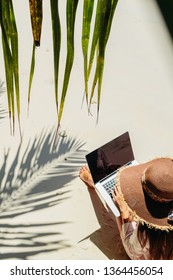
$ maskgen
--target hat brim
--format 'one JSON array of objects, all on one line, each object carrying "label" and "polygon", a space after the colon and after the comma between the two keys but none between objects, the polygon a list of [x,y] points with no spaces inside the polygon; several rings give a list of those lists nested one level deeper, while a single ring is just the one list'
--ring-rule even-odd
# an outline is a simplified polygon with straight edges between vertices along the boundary
[{"label": "hat brim", "polygon": [[119,174],[118,185],[119,189],[122,193],[127,204],[136,217],[136,219],[147,224],[149,227],[153,227],[158,228],[164,230],[173,230],[173,226],[169,224],[167,219],[168,213],[170,209],[170,205],[167,203],[162,203],[154,201],[147,195],[143,189],[142,184],[142,175],[147,167],[155,161],[153,160],[146,163],[133,166],[129,166],[122,169]]}]

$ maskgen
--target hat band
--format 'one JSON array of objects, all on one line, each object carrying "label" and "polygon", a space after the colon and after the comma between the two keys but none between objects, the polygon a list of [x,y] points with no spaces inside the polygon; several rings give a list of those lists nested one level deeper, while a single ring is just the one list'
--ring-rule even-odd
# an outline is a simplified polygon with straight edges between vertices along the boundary
[{"label": "hat band", "polygon": [[151,191],[151,187],[150,189],[148,185],[149,185],[153,185],[150,183],[148,184],[148,182],[146,182],[145,178],[145,174],[143,174],[142,177],[142,184],[143,188],[153,200],[163,203],[169,202],[173,200],[171,199],[169,199],[160,197]]}]

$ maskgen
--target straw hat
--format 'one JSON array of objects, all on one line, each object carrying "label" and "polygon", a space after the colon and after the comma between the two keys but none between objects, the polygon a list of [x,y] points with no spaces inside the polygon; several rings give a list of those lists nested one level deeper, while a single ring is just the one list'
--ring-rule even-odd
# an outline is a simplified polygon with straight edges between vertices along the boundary
[{"label": "straw hat", "polygon": [[119,175],[117,187],[123,195],[124,199],[128,206],[130,211],[133,215],[136,220],[146,224],[150,227],[154,227],[163,230],[173,230],[173,212],[171,215],[171,210],[173,211],[173,159],[169,158],[157,158],[146,163],[133,166],[125,167],[120,170]]}]

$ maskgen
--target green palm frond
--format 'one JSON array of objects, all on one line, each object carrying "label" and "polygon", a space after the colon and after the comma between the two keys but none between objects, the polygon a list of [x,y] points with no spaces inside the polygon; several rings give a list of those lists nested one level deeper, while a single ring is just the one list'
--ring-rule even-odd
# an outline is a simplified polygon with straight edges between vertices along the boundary
[{"label": "green palm frond", "polygon": [[108,23],[107,28],[105,39],[105,45],[106,45],[109,38],[110,33],[113,21],[115,11],[118,1],[119,0],[112,0],[111,10],[110,11]]},{"label": "green palm frond", "polygon": [[[1,0],[0,3],[0,21],[2,33],[2,40],[4,59],[6,78],[6,79],[8,98],[9,116],[12,129],[12,130],[14,134],[14,130],[15,124],[14,126],[15,116],[15,100],[16,102],[17,112],[19,124],[19,129],[20,127],[20,103],[19,80],[19,76],[18,53],[18,35],[13,7],[12,0],[3,1]],[[15,84],[15,91],[14,88],[14,82]]]},{"label": "green palm frond", "polygon": [[[19,123],[19,129],[20,127],[20,98],[19,81],[19,67],[18,50],[18,35],[14,12],[13,7],[12,0],[10,0],[9,3],[10,12],[10,16],[11,20],[10,19],[11,25],[11,36],[10,34],[11,42],[11,49],[13,60],[13,65],[14,79],[15,85],[16,99],[17,111]],[[21,132],[21,129],[20,130]]]},{"label": "green palm frond", "polygon": [[28,114],[29,112],[30,99],[31,93],[31,88],[34,74],[35,66],[35,49],[36,47],[34,42],[33,44],[32,55],[31,64],[30,71],[29,80],[28,95]]},{"label": "green palm frond", "polygon": [[[118,0],[97,0],[97,2],[93,0],[83,0],[83,7],[82,27],[81,40],[83,57],[84,81],[85,93],[87,105],[89,110],[94,95],[96,86],[98,87],[97,96],[97,117],[99,113],[101,93],[106,47],[109,37],[114,14]],[[54,67],[54,79],[55,99],[57,111],[58,127],[59,129],[61,121],[67,93],[72,69],[75,56],[75,47],[74,43],[75,29],[76,14],[78,6],[79,0],[66,0],[66,9],[65,13],[66,21],[66,42],[67,50],[65,66],[65,70],[62,78],[63,82],[61,92],[59,89],[59,75],[61,47],[61,37],[62,31],[61,18],[59,14],[59,0],[50,0],[50,5],[52,28]],[[18,34],[13,6],[13,0],[0,1],[0,21],[2,37],[3,54],[4,60],[6,80],[9,115],[12,133],[14,133],[16,114],[16,108],[20,130],[20,88],[19,79]],[[28,109],[29,107],[32,85],[35,69],[35,47],[40,46],[41,35],[42,31],[43,9],[43,0],[29,0],[30,16],[34,43],[32,53],[29,78],[28,97]],[[90,74],[93,68],[93,78]],[[91,91],[88,89],[91,82]],[[92,30],[92,21],[94,24]],[[91,37],[91,29],[93,33]],[[95,70],[93,66],[95,64]]]},{"label": "green palm frond", "polygon": [[58,5],[58,1],[50,0],[51,8],[52,29],[53,39],[53,44],[54,62],[54,76],[55,94],[55,98],[57,111],[58,113],[58,90],[59,72],[59,63],[60,57],[61,39],[61,27],[59,13]]},{"label": "green palm frond", "polygon": [[64,77],[63,83],[62,92],[59,110],[58,115],[58,128],[60,125],[60,123],[64,106],[64,104],[65,100],[71,72],[73,64],[74,58],[74,33],[76,14],[77,8],[79,0],[67,0],[66,9],[66,14],[67,34],[67,49],[66,64],[65,68]]},{"label": "green palm frond", "polygon": [[104,66],[105,53],[106,41],[106,37],[109,19],[110,15],[112,0],[102,0],[101,3],[101,12],[102,10],[100,22],[99,39],[99,51],[97,61],[97,65],[98,69],[96,70],[98,75],[98,92],[97,105],[97,110],[99,115],[100,100],[101,92],[102,81]]},{"label": "green palm frond", "polygon": [[82,47],[84,62],[84,73],[85,89],[86,99],[88,105],[88,73],[87,75],[88,67],[88,52],[90,33],[90,29],[92,16],[93,12],[94,4],[94,0],[84,0],[83,9],[83,18],[82,37]]},{"label": "green palm frond", "polygon": [[113,19],[114,12],[118,1],[116,0],[98,0],[97,9],[97,14],[96,18],[94,31],[93,36],[92,45],[88,70],[88,75],[89,77],[96,51],[96,46],[97,48],[96,65],[95,73],[92,85],[91,93],[90,98],[90,105],[91,105],[96,85],[98,84],[97,101],[97,122],[98,120],[101,94],[102,82],[104,66],[105,58],[106,45],[109,37]]},{"label": "green palm frond", "polygon": [[92,68],[93,63],[95,54],[96,53],[96,49],[98,44],[99,34],[100,23],[101,15],[101,1],[99,0],[97,2],[96,12],[94,28],[92,40],[92,42],[90,54],[88,69],[88,74],[87,72],[88,78],[89,80],[91,70]]}]

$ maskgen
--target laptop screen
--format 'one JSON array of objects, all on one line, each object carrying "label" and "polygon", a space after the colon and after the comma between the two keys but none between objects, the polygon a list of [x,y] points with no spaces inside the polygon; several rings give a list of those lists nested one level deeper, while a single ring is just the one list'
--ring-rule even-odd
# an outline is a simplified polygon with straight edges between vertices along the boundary
[{"label": "laptop screen", "polygon": [[134,160],[134,156],[131,144],[130,137],[128,132],[125,132],[125,133],[95,150],[85,156],[94,182],[95,184],[102,179],[109,175],[116,170],[129,162]]}]

